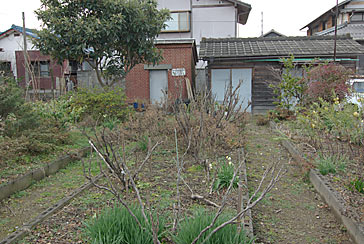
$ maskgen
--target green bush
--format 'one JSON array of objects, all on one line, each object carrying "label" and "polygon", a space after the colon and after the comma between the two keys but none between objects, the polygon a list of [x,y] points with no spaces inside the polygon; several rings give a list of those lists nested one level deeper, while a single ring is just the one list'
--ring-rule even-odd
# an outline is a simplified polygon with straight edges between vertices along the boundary
[{"label": "green bush", "polygon": [[8,78],[3,78],[0,82],[0,121],[6,119],[8,115],[15,112],[19,110],[24,103],[23,95],[23,91],[18,87],[15,81],[15,80]]},{"label": "green bush", "polygon": [[[199,209],[194,212],[193,217],[187,217],[179,223],[179,226],[177,232],[178,233],[174,238],[174,242],[177,244],[190,244],[198,235],[201,231],[211,223],[215,215],[214,213],[209,213],[203,209]],[[243,229],[239,234],[237,231],[237,225],[227,225],[212,235],[210,239],[205,244],[244,244],[253,243],[253,239],[249,238]],[[205,232],[197,243],[201,243],[211,232],[214,228],[220,225],[230,219],[233,215],[223,213],[217,220],[213,228]]]},{"label": "green bush", "polygon": [[20,136],[22,132],[39,126],[39,119],[37,114],[33,113],[31,104],[26,103],[23,97],[23,93],[20,87],[16,83],[13,79],[7,78],[0,81],[0,135],[9,137]]},{"label": "green bush", "polygon": [[83,112],[83,108],[71,108],[71,103],[68,97],[62,97],[58,99],[51,100],[47,102],[40,101],[33,103],[33,110],[38,114],[44,119],[49,120],[53,120],[55,124],[61,127],[65,128],[76,123],[76,122],[80,121],[80,117]]},{"label": "green bush", "polygon": [[[137,207],[131,207],[132,211],[138,219],[143,228],[142,230],[125,207],[114,207],[106,210],[100,214],[97,218],[93,219],[86,223],[86,233],[92,242],[90,243],[99,244],[153,244],[153,238],[150,224],[145,222],[141,210]],[[165,229],[163,218],[159,218],[159,230],[158,234],[160,239]],[[156,220],[156,216],[154,216],[153,220]]]},{"label": "green bush", "polygon": [[130,111],[127,104],[125,102],[126,97],[122,88],[103,88],[106,90],[102,90],[94,89],[93,90],[87,89],[80,89],[70,95],[69,100],[69,114],[73,111],[77,111],[81,120],[89,116],[98,121],[103,121],[110,118],[115,118],[123,122],[127,117]]}]

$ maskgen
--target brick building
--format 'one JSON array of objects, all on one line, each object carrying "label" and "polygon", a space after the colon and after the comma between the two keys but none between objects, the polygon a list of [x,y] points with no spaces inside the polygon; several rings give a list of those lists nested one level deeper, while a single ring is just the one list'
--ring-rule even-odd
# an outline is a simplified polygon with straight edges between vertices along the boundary
[{"label": "brick building", "polygon": [[[28,51],[31,72],[31,76],[33,75],[36,82],[33,86],[37,86],[33,88],[40,90],[39,92],[49,93],[53,90],[56,90],[57,86],[56,81],[61,77],[63,73],[63,69],[62,65],[59,65],[56,61],[52,60],[50,56],[41,54],[39,50]],[[17,76],[20,80],[19,84],[23,87],[25,87],[25,82],[23,78],[25,75],[25,67],[24,56],[23,51],[15,51]],[[33,77],[30,77],[31,80]]]},{"label": "brick building", "polygon": [[195,66],[197,62],[197,56],[196,45],[194,39],[167,39],[165,40],[155,40],[156,47],[162,51],[163,61],[156,65],[148,65],[140,64],[134,67],[127,76],[125,85],[126,95],[129,102],[140,100],[154,103],[157,102],[162,102],[168,96],[168,100],[174,100],[182,95],[183,100],[188,98],[188,90],[193,91],[195,90]]}]

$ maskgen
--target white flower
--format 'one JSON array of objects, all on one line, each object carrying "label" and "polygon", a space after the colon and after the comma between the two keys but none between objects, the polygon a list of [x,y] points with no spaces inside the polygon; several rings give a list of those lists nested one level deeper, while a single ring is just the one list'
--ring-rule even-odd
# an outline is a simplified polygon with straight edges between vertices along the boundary
[{"label": "white flower", "polygon": [[210,170],[211,168],[212,170],[212,166],[213,167],[211,163],[209,165]]},{"label": "white flower", "polygon": [[230,165],[232,165],[232,162],[230,161],[227,163]]}]

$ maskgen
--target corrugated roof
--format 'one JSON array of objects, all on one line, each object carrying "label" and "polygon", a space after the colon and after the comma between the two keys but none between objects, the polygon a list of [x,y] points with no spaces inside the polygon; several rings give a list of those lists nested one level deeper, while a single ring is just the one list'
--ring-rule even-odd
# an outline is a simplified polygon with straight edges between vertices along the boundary
[{"label": "corrugated roof", "polygon": [[[11,31],[16,31],[20,33],[23,33],[23,27],[18,26],[13,24],[9,29],[3,32],[0,32],[0,38],[7,33],[9,33]],[[26,28],[26,35],[30,36],[34,38],[38,38],[38,37],[33,29]]]},{"label": "corrugated roof", "polygon": [[[285,37],[263,38],[232,38],[216,39],[212,38],[208,39],[203,39],[201,42],[199,57],[205,60],[212,58],[235,58],[248,59],[274,57],[286,57],[292,55],[296,57],[325,57],[333,55],[334,45],[334,37],[330,36],[317,36],[311,37],[301,36],[299,37]],[[346,36],[338,36],[337,41],[337,56],[349,55],[350,56],[355,56],[364,52],[364,50],[362,46],[351,38]]]}]

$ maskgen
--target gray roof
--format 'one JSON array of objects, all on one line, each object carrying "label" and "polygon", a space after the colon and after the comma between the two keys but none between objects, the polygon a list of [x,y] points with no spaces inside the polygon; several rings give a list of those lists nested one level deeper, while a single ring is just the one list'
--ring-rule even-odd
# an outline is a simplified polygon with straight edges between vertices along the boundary
[{"label": "gray roof", "polygon": [[[233,58],[248,59],[271,58],[277,58],[286,57],[293,55],[298,58],[301,57],[332,57],[334,50],[334,37],[330,36],[316,36],[310,37],[302,36],[300,37],[285,37],[263,38],[248,38],[202,39],[201,43],[199,57],[205,60],[212,58]],[[362,46],[351,38],[347,36],[338,36],[337,41],[337,57],[349,56],[351,57],[363,53],[364,53],[364,50]]]},{"label": "gray roof", "polygon": [[[350,34],[351,37],[355,40],[364,40],[364,23],[349,23],[345,22],[344,24],[338,26],[337,31],[338,35],[345,35]],[[333,27],[326,30],[319,32],[315,33],[314,35],[320,36],[329,35],[334,35],[335,33],[335,27]]]}]

